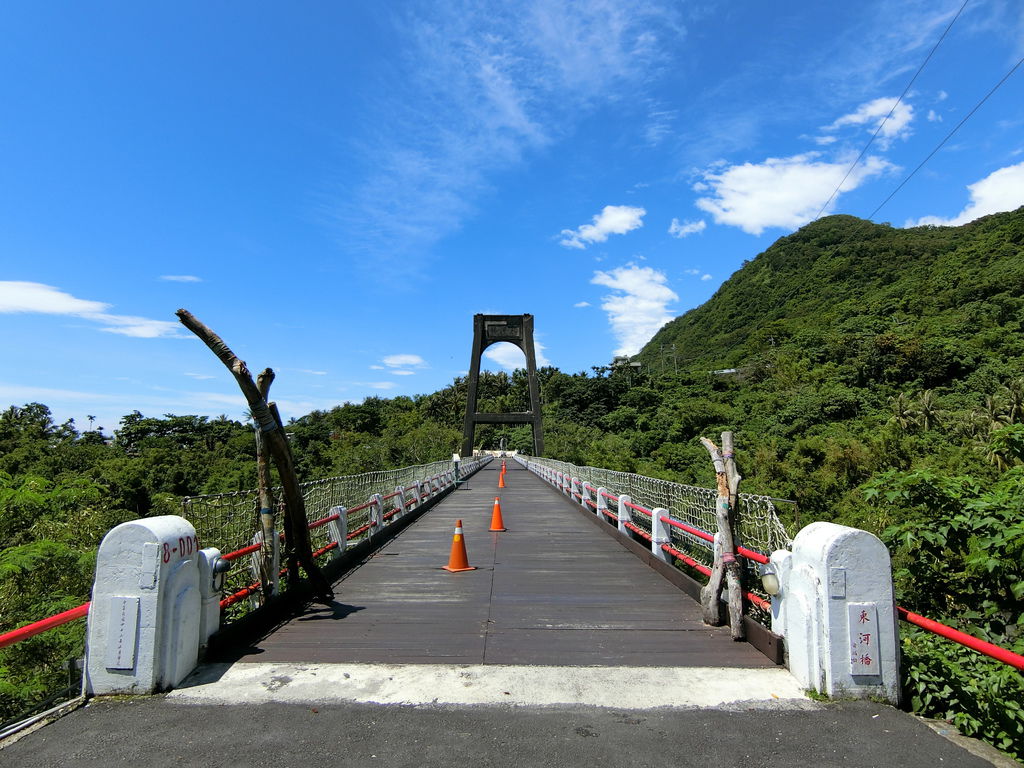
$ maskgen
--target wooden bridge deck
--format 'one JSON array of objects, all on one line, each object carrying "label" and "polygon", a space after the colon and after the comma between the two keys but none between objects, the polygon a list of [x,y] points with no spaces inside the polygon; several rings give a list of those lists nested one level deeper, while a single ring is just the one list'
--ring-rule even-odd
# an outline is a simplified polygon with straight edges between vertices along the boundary
[{"label": "wooden bridge deck", "polygon": [[[316,606],[234,657],[243,662],[425,663],[636,666],[767,667],[773,664],[750,645],[731,641],[727,628],[710,628],[702,624],[698,604],[582,517],[583,512],[517,463],[507,462],[506,489],[496,489],[501,461],[494,461],[471,478],[467,487],[454,492],[335,585],[336,602],[333,608]],[[447,563],[455,521],[463,520],[469,560],[478,570],[452,574],[440,568]],[[494,497],[500,496],[506,533],[488,532]]]}]

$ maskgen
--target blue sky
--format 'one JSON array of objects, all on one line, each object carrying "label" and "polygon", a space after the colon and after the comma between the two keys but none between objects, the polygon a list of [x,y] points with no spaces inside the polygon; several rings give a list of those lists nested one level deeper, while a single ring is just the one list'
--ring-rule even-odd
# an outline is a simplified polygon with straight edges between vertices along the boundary
[{"label": "blue sky", "polygon": [[[963,0],[755,3],[524,0],[516,3],[446,2],[15,3],[4,4],[0,62],[0,405],[40,401],[85,429],[89,414],[110,433],[127,412],[241,416],[245,406],[227,370],[175,322],[174,310],[184,306],[221,334],[254,371],[269,365],[279,373],[273,392],[286,418],[367,396],[431,393],[468,369],[473,313],[534,313],[543,360],[572,373],[637,350],[667,320],[703,302],[745,261],[816,216],[961,5]],[[972,0],[826,211],[866,217],[1024,55],[1024,6],[1015,0]],[[898,226],[961,222],[1024,204],[1024,67],[1020,68],[874,219]],[[494,347],[493,370],[522,362]]]}]

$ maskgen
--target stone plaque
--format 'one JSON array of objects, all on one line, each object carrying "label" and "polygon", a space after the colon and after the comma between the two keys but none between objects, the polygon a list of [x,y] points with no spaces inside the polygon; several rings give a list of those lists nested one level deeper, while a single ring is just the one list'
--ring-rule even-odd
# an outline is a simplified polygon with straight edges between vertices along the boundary
[{"label": "stone plaque", "polygon": [[136,641],[139,607],[139,597],[130,597],[112,596],[110,600],[108,635],[104,664],[107,669],[130,670],[134,668],[136,653]]},{"label": "stone plaque", "polygon": [[881,667],[879,661],[879,647],[877,612],[877,604],[872,602],[848,603],[848,609],[851,675],[869,675],[876,676],[881,674]]},{"label": "stone plaque", "polygon": [[831,598],[846,598],[846,571],[844,568],[832,567],[829,572],[829,593]]},{"label": "stone plaque", "polygon": [[506,320],[490,320],[485,322],[485,342],[508,340],[522,340],[523,336],[523,330],[521,321],[514,319]]}]

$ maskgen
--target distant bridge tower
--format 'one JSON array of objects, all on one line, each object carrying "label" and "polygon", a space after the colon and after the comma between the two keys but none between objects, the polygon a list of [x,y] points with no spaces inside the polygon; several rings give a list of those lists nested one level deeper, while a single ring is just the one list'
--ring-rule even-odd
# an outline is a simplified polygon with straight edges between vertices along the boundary
[{"label": "distant bridge tower", "polygon": [[[475,314],[474,319],[474,333],[469,380],[468,398],[464,424],[463,456],[472,456],[476,423],[508,424],[531,424],[533,433],[533,453],[537,456],[543,456],[543,439],[539,390],[533,334],[533,318],[532,314],[514,315],[491,315]],[[530,410],[525,412],[505,413],[477,413],[477,404],[481,357],[486,347],[499,342],[508,342],[520,348],[525,353],[530,397]]]}]

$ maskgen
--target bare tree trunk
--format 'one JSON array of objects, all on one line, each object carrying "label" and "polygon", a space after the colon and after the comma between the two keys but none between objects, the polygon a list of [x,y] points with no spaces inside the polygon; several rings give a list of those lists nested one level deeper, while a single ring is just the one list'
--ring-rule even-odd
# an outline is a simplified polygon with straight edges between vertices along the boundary
[{"label": "bare tree trunk", "polygon": [[176,313],[183,325],[200,338],[232,373],[248,403],[252,415],[262,433],[264,443],[275,463],[282,483],[286,507],[284,518],[286,539],[290,543],[289,570],[290,580],[297,576],[297,565],[301,565],[308,575],[318,599],[324,601],[333,600],[333,592],[326,578],[313,560],[303,499],[295,470],[290,448],[284,433],[267,402],[252,378],[244,362],[237,357],[220,337],[185,309],[179,309]]},{"label": "bare tree trunk", "polygon": [[701,598],[704,621],[714,627],[724,623],[721,599],[724,575],[729,587],[729,615],[732,638],[739,640],[745,636],[742,620],[743,612],[740,567],[736,559],[732,515],[738,496],[738,488],[741,478],[735,466],[733,451],[733,437],[731,432],[725,432],[721,435],[725,453],[709,439],[701,437],[700,441],[708,451],[715,467],[717,492],[716,510],[719,538],[719,548],[715,553],[714,563],[708,585],[701,590]]},{"label": "bare tree trunk", "polygon": [[[267,452],[264,442],[262,430],[257,426],[255,433],[259,495],[259,511],[260,527],[262,535],[261,570],[262,593],[265,601],[270,599],[275,592],[280,575],[274,562],[273,553],[277,536],[275,516],[276,504],[273,492],[273,486]],[[273,370],[267,367],[256,379],[257,388],[264,400],[268,400],[270,387],[275,377]]]}]

